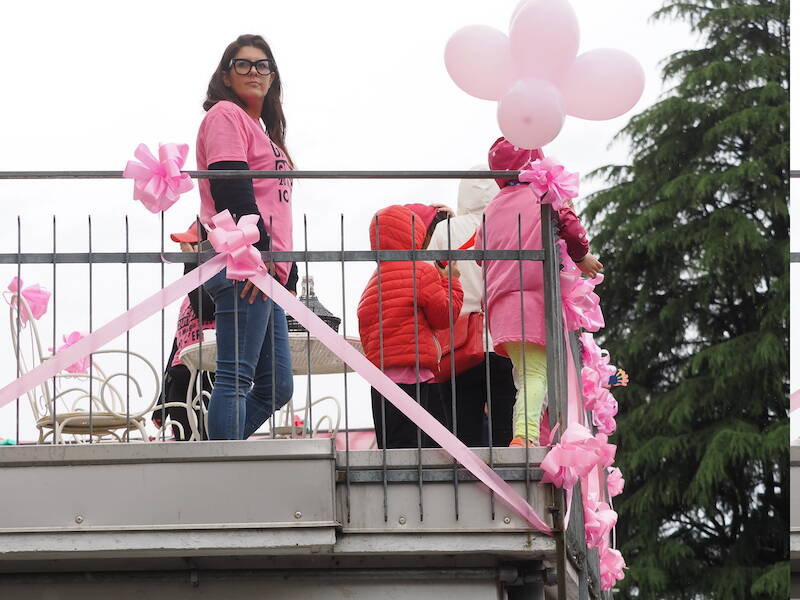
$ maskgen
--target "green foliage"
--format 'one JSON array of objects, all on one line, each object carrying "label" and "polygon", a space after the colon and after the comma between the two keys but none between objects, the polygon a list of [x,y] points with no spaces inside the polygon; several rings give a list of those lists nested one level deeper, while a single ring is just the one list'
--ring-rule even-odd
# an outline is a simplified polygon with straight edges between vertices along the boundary
[{"label": "green foliage", "polygon": [[616,506],[620,514],[619,540],[630,568],[621,586],[620,597],[656,599],[775,599],[788,597],[788,426],[786,416],[788,389],[788,114],[788,0],[669,0],[653,17],[685,19],[703,40],[703,48],[675,53],[664,62],[664,80],[671,87],[665,98],[632,119],[619,135],[633,148],[631,165],[611,165],[594,172],[611,186],[590,197],[586,213],[592,235],[592,246],[607,267],[606,279],[600,289],[607,325],[603,341],[616,363],[631,372],[631,386],[614,394],[620,402],[617,437],[618,462],[626,477],[626,489]]}]

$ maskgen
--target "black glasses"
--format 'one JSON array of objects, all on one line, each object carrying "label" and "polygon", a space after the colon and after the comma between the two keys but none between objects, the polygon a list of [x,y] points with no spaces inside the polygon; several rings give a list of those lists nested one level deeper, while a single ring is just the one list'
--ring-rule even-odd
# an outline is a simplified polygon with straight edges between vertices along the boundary
[{"label": "black glasses", "polygon": [[254,66],[259,75],[265,76],[270,74],[270,63],[268,59],[263,59],[255,61],[251,61],[247,59],[239,58],[235,58],[230,61],[229,68],[233,67],[236,73],[240,75],[248,75]]}]

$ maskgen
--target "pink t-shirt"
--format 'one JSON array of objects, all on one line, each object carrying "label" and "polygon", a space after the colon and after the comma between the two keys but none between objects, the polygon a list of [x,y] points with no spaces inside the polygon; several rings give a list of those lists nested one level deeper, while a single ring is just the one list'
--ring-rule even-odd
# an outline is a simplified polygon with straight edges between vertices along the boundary
[{"label": "pink t-shirt", "polygon": [[215,329],[215,322],[213,319],[205,322],[201,329],[198,325],[198,318],[191,306],[189,298],[185,297],[181,305],[175,337],[177,345],[177,350],[173,360],[171,366],[176,366],[182,364],[180,357],[181,351],[188,346],[197,343],[203,338],[202,330]]},{"label": "pink t-shirt", "polygon": [[[208,110],[200,126],[197,139],[197,169],[206,170],[209,164],[221,161],[246,161],[251,170],[292,170],[287,158],[276,144],[272,142],[259,121],[253,119],[239,106],[229,101],[220,101]],[[257,208],[264,220],[265,227],[272,239],[272,249],[276,251],[289,251],[293,250],[292,237],[292,209],[291,204],[292,178],[277,179],[252,179]],[[217,211],[210,190],[210,179],[201,179],[199,185],[201,200],[200,220],[207,226]],[[282,284],[287,282],[291,263],[276,263],[277,278]]]}]

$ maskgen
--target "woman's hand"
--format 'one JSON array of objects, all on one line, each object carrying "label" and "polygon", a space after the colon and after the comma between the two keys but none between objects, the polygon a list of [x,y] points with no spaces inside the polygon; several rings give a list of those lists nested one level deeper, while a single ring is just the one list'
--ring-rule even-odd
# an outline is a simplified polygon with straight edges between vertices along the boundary
[{"label": "woman's hand", "polygon": [[441,277],[448,278],[451,276],[451,267],[452,269],[452,278],[460,278],[460,272],[457,266],[456,261],[451,261],[448,265],[442,268],[436,263],[436,267]]},{"label": "woman's hand", "polygon": [[266,301],[268,297],[267,294],[263,293],[251,280],[247,280],[240,294],[241,299],[245,299],[248,295],[250,296],[248,302],[249,304],[253,304],[260,292],[262,296],[262,301]]},{"label": "woman's hand", "polygon": [[593,279],[603,268],[603,264],[599,262],[599,260],[590,253],[587,253],[581,261],[576,263],[581,272]]},{"label": "woman's hand", "polygon": [[457,216],[454,210],[448,206],[444,204],[438,203],[431,203],[430,206],[436,208],[438,212],[444,212],[448,214],[451,218]]}]

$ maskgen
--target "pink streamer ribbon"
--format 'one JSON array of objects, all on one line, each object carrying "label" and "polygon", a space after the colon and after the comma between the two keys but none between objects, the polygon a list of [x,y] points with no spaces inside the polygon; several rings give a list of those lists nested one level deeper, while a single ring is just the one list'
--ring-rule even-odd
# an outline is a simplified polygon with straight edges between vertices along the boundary
[{"label": "pink streamer ribbon", "polygon": [[[24,298],[34,319],[38,320],[46,313],[51,295],[51,292],[37,284],[32,285],[25,288],[22,280],[15,276],[11,281],[7,289],[14,294],[10,301],[12,306],[17,306],[17,293]],[[19,310],[21,325],[27,323],[28,319],[28,310]]]},{"label": "pink streamer ribbon", "polygon": [[190,176],[181,172],[189,151],[188,145],[168,143],[159,145],[159,159],[155,158],[145,144],[140,144],[134,154],[139,161],[128,161],[122,177],[134,179],[134,200],[140,201],[149,211],[156,213],[166,210],[178,200],[181,194],[191,190],[193,186]]},{"label": "pink streamer ribbon", "polygon": [[519,175],[519,181],[529,183],[532,190],[540,197],[543,203],[552,203],[555,210],[560,210],[566,200],[578,197],[579,177],[578,173],[566,171],[564,166],[559,163],[552,156],[539,161],[532,163],[529,169],[521,171]]},{"label": "pink streamer ribbon", "polygon": [[[90,357],[86,356],[72,364],[65,367],[64,371],[75,374],[84,374],[88,373],[90,362]],[[78,331],[74,331],[68,335],[62,337],[64,344],[58,348],[57,352],[61,352],[67,348],[74,345],[86,336],[86,334]],[[54,350],[51,346],[48,351],[54,352]]]},{"label": "pink streamer ribbon", "polygon": [[259,216],[254,214],[243,215],[236,224],[230,213],[227,209],[211,218],[215,228],[208,230],[208,238],[217,253],[227,255],[226,277],[239,281],[246,280],[259,273],[266,274],[267,270],[260,253],[252,244],[259,242],[260,234],[257,227]]}]

